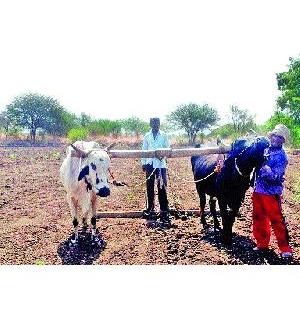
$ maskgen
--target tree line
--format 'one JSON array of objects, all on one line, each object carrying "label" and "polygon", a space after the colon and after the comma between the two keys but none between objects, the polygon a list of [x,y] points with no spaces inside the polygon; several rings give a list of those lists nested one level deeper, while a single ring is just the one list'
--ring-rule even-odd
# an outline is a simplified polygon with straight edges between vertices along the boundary
[{"label": "tree line", "polygon": [[[104,119],[93,119],[90,115],[83,113],[76,115],[63,108],[56,99],[44,95],[28,93],[18,96],[12,101],[0,115],[0,125],[6,135],[12,135],[22,129],[28,129],[31,139],[34,143],[38,131],[57,136],[66,136],[72,141],[80,139],[84,139],[90,136],[110,135],[117,136],[123,134],[137,137],[149,130],[149,123],[137,117],[132,117],[125,119],[116,120]],[[202,133],[216,126],[219,116],[216,110],[207,104],[200,105],[195,103],[181,104],[167,116],[166,122],[162,124],[162,129],[169,131],[183,130],[187,134],[189,143],[194,145],[198,132]],[[249,114],[247,110],[242,110],[235,106],[230,106],[233,131],[242,133],[249,127],[255,126],[253,117]]]},{"label": "tree line", "polygon": [[[271,118],[266,121],[262,126],[255,125],[255,117],[246,110],[242,109],[235,105],[229,106],[229,120],[227,124],[219,125],[219,114],[215,109],[207,104],[188,103],[180,105],[166,117],[166,123],[161,127],[170,131],[179,130],[184,130],[190,144],[194,144],[199,133],[210,132],[212,136],[223,138],[241,136],[251,129],[258,132],[265,132],[272,129],[277,123],[283,123],[288,126],[291,131],[291,144],[296,147],[300,146],[300,58],[289,58],[288,72],[276,73],[278,88],[281,93],[277,100],[275,110]],[[29,131],[31,140],[35,142],[38,131],[51,135],[66,136],[72,141],[79,139],[84,139],[88,136],[107,135],[117,136],[122,134],[138,136],[149,130],[149,123],[137,117],[130,117],[126,119],[115,120],[105,119],[95,119],[85,113],[77,115],[66,110],[55,98],[35,93],[28,93],[17,96],[0,114],[0,129],[7,135],[13,135],[25,129]]]}]

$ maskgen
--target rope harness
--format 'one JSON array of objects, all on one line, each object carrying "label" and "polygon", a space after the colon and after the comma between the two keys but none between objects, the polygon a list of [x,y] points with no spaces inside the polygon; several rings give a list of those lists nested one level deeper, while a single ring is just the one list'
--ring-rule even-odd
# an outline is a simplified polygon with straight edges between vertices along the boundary
[{"label": "rope harness", "polygon": [[154,168],[150,175],[144,180],[140,183],[135,185],[132,187],[130,188],[134,189],[140,186],[141,186],[147,182],[153,175],[157,169],[158,168]]},{"label": "rope harness", "polygon": [[237,161],[238,157],[242,155],[246,150],[247,149],[249,148],[247,147],[241,151],[234,160],[235,166],[236,171],[238,172],[240,176],[244,177],[248,177],[252,174],[251,173],[248,175],[244,175],[240,169],[237,164]]},{"label": "rope harness", "polygon": [[205,177],[198,180],[187,180],[183,178],[182,179],[179,175],[172,171],[172,173],[174,176],[175,177],[184,182],[189,183],[197,183],[203,181],[207,179],[217,172],[215,169],[214,171],[209,174]]},{"label": "rope harness", "polygon": [[248,177],[251,175],[244,175],[240,170],[237,164],[237,159],[236,157],[234,161],[235,163],[235,168],[239,174],[240,176],[244,177]]}]

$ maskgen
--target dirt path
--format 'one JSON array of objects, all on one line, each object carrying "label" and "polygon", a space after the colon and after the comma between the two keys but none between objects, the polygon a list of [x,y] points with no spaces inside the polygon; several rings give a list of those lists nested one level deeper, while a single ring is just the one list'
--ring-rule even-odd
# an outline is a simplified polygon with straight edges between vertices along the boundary
[{"label": "dirt path", "polygon": [[[251,238],[251,214],[250,191],[248,193],[234,228],[235,233],[233,251],[222,249],[218,235],[203,232],[197,218],[190,218],[186,221],[173,220],[174,226],[168,230],[163,230],[150,225],[142,219],[100,219],[97,224],[100,232],[101,244],[92,248],[87,234],[81,234],[81,246],[76,249],[69,247],[69,238],[72,232],[70,216],[63,188],[58,179],[58,171],[64,156],[63,150],[58,148],[16,148],[10,149],[0,148],[0,264],[7,264],[152,264],[276,264],[280,263],[277,257],[278,252],[274,239],[271,240],[274,251],[267,260],[260,257],[251,250],[254,244]],[[292,245],[294,249],[295,258],[294,263],[299,263],[300,253],[299,227],[300,223],[300,205],[295,200],[294,182],[299,178],[300,156],[290,156],[290,163],[287,174],[286,191],[283,206],[288,223]],[[144,209],[145,204],[145,195],[143,185],[133,189],[125,187],[112,187],[111,196],[100,200],[98,211],[114,210],[125,211]],[[175,204],[181,209],[198,209],[198,199],[194,184],[183,182],[174,177],[173,171],[170,174],[169,200],[171,204]],[[141,183],[144,179],[139,160],[127,160],[115,159],[112,164],[116,178],[127,182],[132,186]],[[169,168],[176,171],[179,178],[192,179],[189,158],[169,160]]]}]

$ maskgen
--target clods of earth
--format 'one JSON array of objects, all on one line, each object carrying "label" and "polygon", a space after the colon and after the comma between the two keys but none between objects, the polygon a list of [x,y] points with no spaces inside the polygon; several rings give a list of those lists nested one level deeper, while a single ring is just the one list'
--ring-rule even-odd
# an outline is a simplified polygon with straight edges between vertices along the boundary
[{"label": "clods of earth", "polygon": [[[195,217],[172,219],[172,228],[162,229],[154,222],[148,222],[140,218],[106,218],[97,220],[98,234],[98,242],[92,245],[89,232],[81,231],[79,246],[71,246],[72,224],[63,186],[59,180],[59,168],[65,156],[65,147],[21,147],[5,148],[1,147],[0,152],[0,264],[163,264],[181,264],[185,265],[206,264],[279,264],[287,263],[279,259],[277,245],[273,235],[271,241],[271,250],[263,256],[253,251],[254,244],[251,231],[251,190],[248,191],[239,215],[234,225],[234,237],[232,249],[223,248],[220,239],[220,235],[212,230],[204,231],[199,223],[199,218]],[[125,211],[142,210],[145,206],[145,193],[144,176],[139,159],[112,159],[112,168],[117,179],[126,182],[130,186],[112,187],[110,196],[99,200],[97,211]],[[300,264],[300,240],[299,236],[300,216],[300,207],[297,197],[296,184],[300,176],[300,156],[289,155],[290,163],[287,170],[283,203],[283,209],[288,225],[291,246],[294,250],[294,259],[288,264]],[[180,179],[193,180],[189,158],[169,159],[170,175],[168,193],[170,204],[181,210],[200,209],[195,184],[186,182]],[[212,227],[212,222],[207,208],[208,219]]]}]

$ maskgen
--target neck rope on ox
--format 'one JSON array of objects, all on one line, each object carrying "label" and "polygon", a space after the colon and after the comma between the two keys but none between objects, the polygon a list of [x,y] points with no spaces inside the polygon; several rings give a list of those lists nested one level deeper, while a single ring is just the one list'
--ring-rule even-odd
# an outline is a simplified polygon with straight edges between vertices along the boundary
[{"label": "neck rope on ox", "polygon": [[251,174],[247,175],[249,174],[245,175],[243,174],[239,168],[237,164],[237,158],[235,158],[234,162],[235,160],[235,168],[237,172],[238,172],[240,176],[245,177],[249,177],[250,175]]},{"label": "neck rope on ox", "polygon": [[246,148],[242,150],[234,160],[235,166],[236,171],[238,172],[240,176],[244,177],[248,177],[251,175],[251,171],[250,174],[243,174],[239,167],[238,168],[237,161],[238,157],[242,155],[248,147],[246,147]]}]

